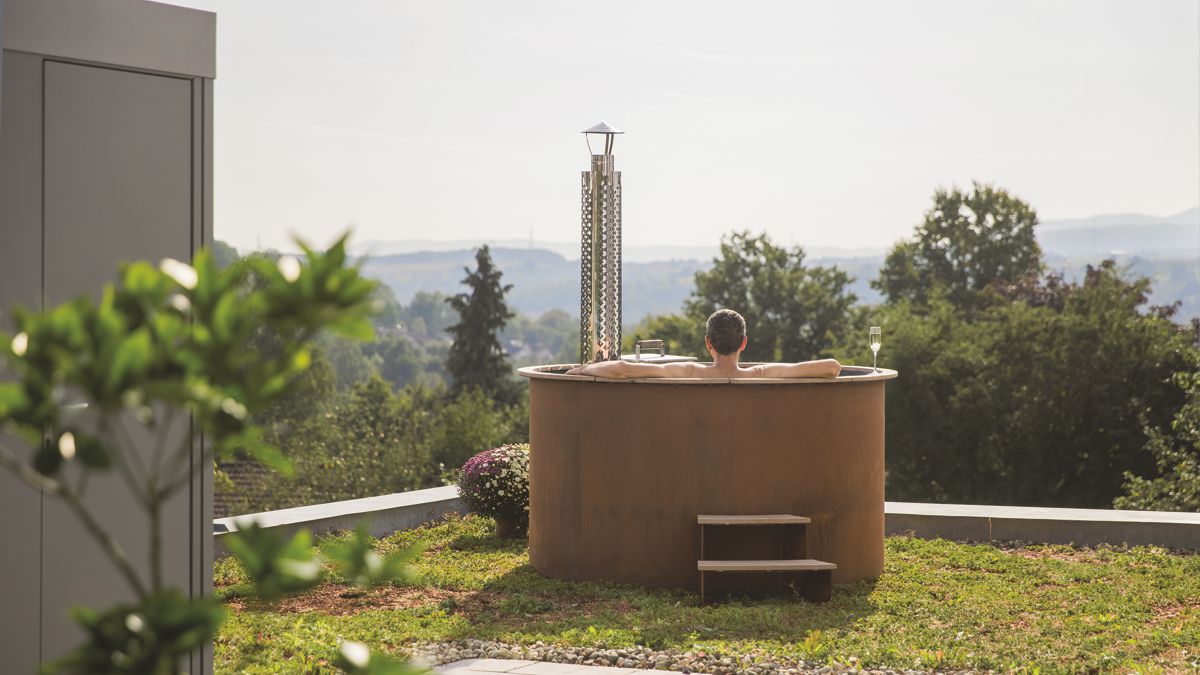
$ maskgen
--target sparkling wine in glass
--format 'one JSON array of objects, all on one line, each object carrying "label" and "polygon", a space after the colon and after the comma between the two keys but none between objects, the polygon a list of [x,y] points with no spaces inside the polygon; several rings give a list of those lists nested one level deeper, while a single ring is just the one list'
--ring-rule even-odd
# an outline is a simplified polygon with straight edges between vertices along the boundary
[{"label": "sparkling wine in glass", "polygon": [[873,353],[873,371],[878,372],[877,363],[877,357],[881,344],[881,327],[875,326],[870,327],[869,339],[870,347]]}]

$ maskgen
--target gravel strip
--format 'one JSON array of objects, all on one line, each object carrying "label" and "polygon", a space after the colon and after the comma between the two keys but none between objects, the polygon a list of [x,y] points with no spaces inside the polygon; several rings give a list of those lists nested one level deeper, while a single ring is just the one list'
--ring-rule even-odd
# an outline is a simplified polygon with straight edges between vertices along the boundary
[{"label": "gravel strip", "polygon": [[942,671],[892,669],[865,669],[851,665],[833,666],[823,663],[781,659],[763,654],[732,656],[718,656],[699,651],[664,651],[641,647],[610,649],[546,645],[542,640],[530,645],[517,645],[490,641],[469,639],[447,642],[418,644],[411,651],[413,657],[431,666],[478,658],[518,659],[570,664],[661,670],[710,675],[786,675],[846,673],[855,672],[873,675],[914,675],[932,672],[961,675],[993,671],[974,671],[964,670]]}]

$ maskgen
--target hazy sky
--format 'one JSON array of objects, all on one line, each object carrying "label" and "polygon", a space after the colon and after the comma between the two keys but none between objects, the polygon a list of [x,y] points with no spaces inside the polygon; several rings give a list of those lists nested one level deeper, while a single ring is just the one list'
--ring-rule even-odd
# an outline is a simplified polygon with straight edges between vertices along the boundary
[{"label": "hazy sky", "polygon": [[626,242],[708,245],[733,228],[764,229],[781,242],[813,246],[882,247],[911,232],[938,185],[967,185],[973,179],[994,182],[1032,203],[1044,219],[1129,211],[1167,215],[1199,203],[1200,19],[1196,0],[963,1],[567,2],[179,0],[218,13],[218,73],[215,104],[215,235],[240,247],[285,246],[291,231],[321,243],[352,224],[356,239],[501,239],[578,240],[579,173],[588,163],[581,130],[602,119],[628,132],[616,144],[617,167],[623,171]]}]

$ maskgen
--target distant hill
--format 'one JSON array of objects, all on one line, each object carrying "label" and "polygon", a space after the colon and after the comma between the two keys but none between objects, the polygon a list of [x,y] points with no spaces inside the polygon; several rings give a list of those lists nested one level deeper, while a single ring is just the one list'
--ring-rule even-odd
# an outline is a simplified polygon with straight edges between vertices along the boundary
[{"label": "distant hill", "polygon": [[[499,248],[491,248],[492,258],[503,274],[502,282],[514,285],[508,300],[521,313],[537,316],[550,309],[561,309],[577,317],[580,308],[579,263],[550,250]],[[454,251],[430,251],[370,257],[364,262],[363,273],[388,284],[401,302],[407,302],[417,291],[438,291],[449,294],[460,292],[465,267],[474,267],[474,250],[463,249]],[[647,314],[677,311],[691,289],[695,271],[708,265],[696,260],[624,263],[623,310],[625,322],[635,323]]]},{"label": "distant hill", "polygon": [[[491,248],[492,257],[503,274],[503,281],[514,285],[508,299],[513,307],[523,313],[536,316],[550,309],[560,309],[577,316],[580,308],[579,285],[579,263],[552,251],[504,248]],[[710,266],[711,262],[692,259],[645,262],[625,262],[622,294],[624,322],[630,326],[648,315],[678,311],[693,287],[695,273]],[[419,291],[438,291],[450,294],[460,292],[465,267],[474,266],[473,249],[453,251],[430,251],[370,257],[364,263],[364,274],[388,284],[402,303]],[[879,295],[868,286],[868,281],[876,275],[883,258],[809,259],[812,264],[837,265],[857,278],[851,289],[862,302],[878,302]]]},{"label": "distant hill", "polygon": [[1081,219],[1045,221],[1039,225],[1038,238],[1044,250],[1049,253],[1067,258],[1085,257],[1091,259],[1099,259],[1114,253],[1152,258],[1197,258],[1200,254],[1200,208],[1192,208],[1175,215],[1162,217],[1135,213],[1103,215]]},{"label": "distant hill", "polygon": [[[1045,221],[1038,226],[1038,237],[1051,267],[1077,280],[1087,265],[1112,256],[1137,274],[1154,278],[1154,303],[1167,304],[1176,300],[1183,301],[1182,317],[1200,316],[1200,207],[1173,215],[1162,217],[1136,213],[1103,215],[1077,219]],[[488,242],[506,283],[514,286],[509,298],[514,309],[534,317],[550,309],[560,309],[576,316],[579,310],[578,243],[534,241],[507,239]],[[473,265],[473,250],[481,241],[400,240],[358,242],[352,250],[365,258],[364,273],[388,284],[403,303],[419,291],[460,292],[465,267]],[[649,314],[678,311],[691,290],[695,271],[709,267],[717,246],[625,246],[623,317],[630,326]],[[862,303],[877,303],[881,296],[868,286],[883,264],[884,250],[807,247],[809,264],[838,266],[855,278],[851,290]]]},{"label": "distant hill", "polygon": [[[532,251],[548,251],[556,253],[568,260],[578,260],[580,256],[579,242],[508,239],[496,239],[484,241],[462,240],[445,241],[424,239],[410,239],[393,241],[367,240],[353,244],[350,249],[354,254],[375,257],[414,253],[460,251],[474,248],[485,243],[495,249],[506,249]],[[674,260],[707,260],[717,253],[718,246],[640,246],[626,244],[623,250],[624,260],[628,262],[652,262]]]},{"label": "distant hill", "polygon": [[[394,241],[368,240],[352,244],[350,249],[353,254],[371,257],[378,257],[412,253],[437,252],[450,252],[471,249],[486,243],[494,249],[501,248],[531,251],[539,250],[555,252],[568,260],[578,260],[580,256],[579,242],[507,239],[495,239],[484,241],[456,240],[407,239]],[[708,261],[719,252],[719,246],[641,245],[626,243],[623,249],[623,257],[626,262],[652,262],[682,260]],[[849,258],[882,257],[886,250],[879,248],[804,247],[809,256],[836,258]]]},{"label": "distant hill", "polygon": [[[1066,258],[1086,257],[1099,259],[1112,253],[1150,257],[1183,258],[1200,255],[1200,206],[1169,216],[1158,216],[1136,213],[1108,214],[1075,219],[1043,220],[1038,227],[1038,239],[1046,253]],[[465,251],[486,242],[494,248],[530,251],[551,251],[568,260],[579,260],[579,241],[526,240],[509,238],[485,241],[414,239],[388,241],[372,240],[357,242],[352,246],[353,254],[380,257],[412,253]],[[718,251],[718,246],[639,245],[627,243],[622,253],[627,262],[704,261],[711,259]],[[879,248],[845,248],[804,246],[812,259],[851,260],[883,257],[887,250]]]}]

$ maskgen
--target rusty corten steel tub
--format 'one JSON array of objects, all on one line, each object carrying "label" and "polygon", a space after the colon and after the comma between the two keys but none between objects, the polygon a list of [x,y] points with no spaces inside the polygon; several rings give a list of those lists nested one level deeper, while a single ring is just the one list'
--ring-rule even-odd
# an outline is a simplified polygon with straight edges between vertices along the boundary
[{"label": "rusty corten steel tub", "polygon": [[572,580],[601,579],[661,587],[697,588],[698,514],[792,514],[810,517],[807,557],[836,563],[835,584],[875,577],[883,572],[884,498],[884,387],[897,371],[847,367],[837,379],[670,379],[614,380],[558,374],[565,366],[540,366],[518,371],[530,380],[530,557],[533,567],[546,576]]}]

